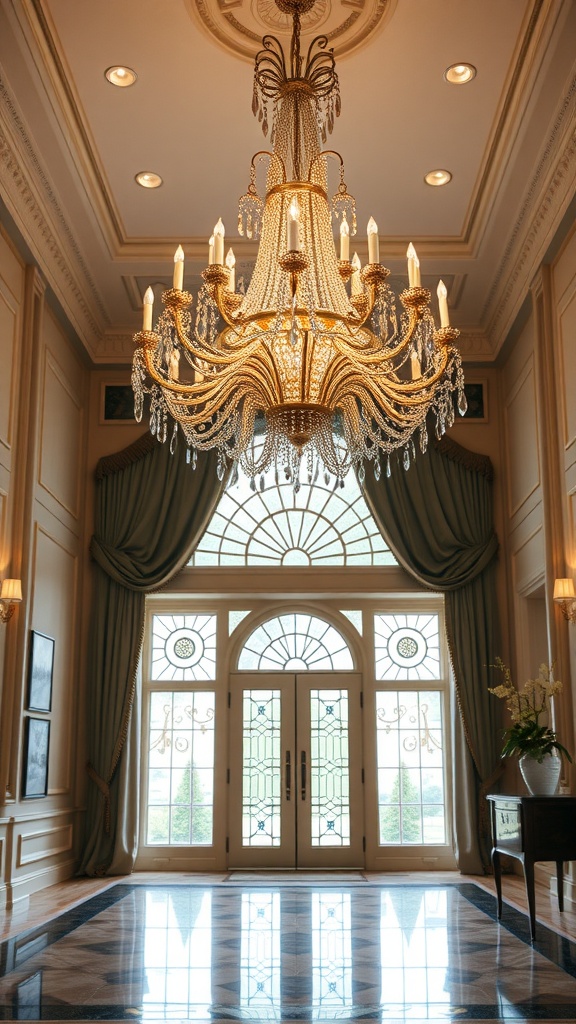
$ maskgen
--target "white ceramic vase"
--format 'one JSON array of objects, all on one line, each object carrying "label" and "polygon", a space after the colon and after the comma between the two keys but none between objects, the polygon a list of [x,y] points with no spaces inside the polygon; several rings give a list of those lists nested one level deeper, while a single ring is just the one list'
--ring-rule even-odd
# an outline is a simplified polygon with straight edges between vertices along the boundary
[{"label": "white ceramic vase", "polygon": [[545,755],[541,763],[528,754],[523,755],[518,762],[522,776],[530,795],[554,795],[557,791],[562,766],[562,762],[560,757],[552,753]]}]

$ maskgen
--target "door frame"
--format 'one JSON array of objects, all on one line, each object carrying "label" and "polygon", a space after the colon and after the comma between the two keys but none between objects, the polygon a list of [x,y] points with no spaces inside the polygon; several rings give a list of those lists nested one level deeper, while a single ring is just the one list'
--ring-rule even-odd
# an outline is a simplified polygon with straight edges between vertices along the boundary
[{"label": "door frame", "polygon": [[[229,706],[228,805],[228,866],[232,869],[288,869],[315,868],[351,870],[364,868],[365,828],[363,742],[363,718],[362,675],[357,670],[336,671],[277,672],[239,671],[230,673]],[[350,842],[345,845],[329,844],[313,845],[311,834],[311,801],[313,776],[310,699],[310,692],[318,688],[325,690],[348,690],[348,774],[347,778]],[[246,688],[258,691],[278,691],[281,703],[281,725],[277,755],[278,775],[275,790],[280,819],[275,825],[280,834],[278,845],[242,846],[243,804],[243,731],[242,694]]]}]

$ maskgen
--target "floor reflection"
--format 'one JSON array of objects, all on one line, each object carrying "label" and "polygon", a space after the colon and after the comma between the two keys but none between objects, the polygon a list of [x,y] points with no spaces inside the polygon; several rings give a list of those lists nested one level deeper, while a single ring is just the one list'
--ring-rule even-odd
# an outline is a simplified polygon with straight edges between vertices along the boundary
[{"label": "floor reflection", "polygon": [[540,942],[532,948],[525,917],[509,909],[505,928],[495,923],[495,899],[472,884],[427,886],[346,885],[234,886],[225,883],[216,885],[118,885],[56,919],[46,927],[5,942],[1,947],[0,1020],[118,1019],[222,1021],[309,1021],[560,1020],[576,1020],[576,946],[539,925]]}]

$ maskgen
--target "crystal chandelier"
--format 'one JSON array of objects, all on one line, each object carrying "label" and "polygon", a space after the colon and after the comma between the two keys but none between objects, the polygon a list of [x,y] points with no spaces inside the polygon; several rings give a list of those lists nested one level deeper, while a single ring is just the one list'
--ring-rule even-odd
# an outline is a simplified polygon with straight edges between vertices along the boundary
[{"label": "crystal chandelier", "polygon": [[[240,464],[254,486],[265,487],[265,472],[271,467],[298,486],[303,472],[311,482],[321,471],[341,484],[352,465],[362,481],[367,460],[377,477],[390,470],[390,453],[400,451],[406,469],[415,453],[415,434],[422,452],[427,446],[427,415],[433,411],[437,437],[454,421],[455,390],[460,413],[466,410],[461,359],[453,344],[459,332],[449,325],[445,286],[440,281],[438,293],[441,326],[437,330],[430,308],[430,291],[421,287],[419,261],[412,245],[407,252],[409,287],[400,294],[401,313],[387,281],[389,271],[380,263],[377,227],[371,217],[368,227],[369,262],[362,268],[356,253],[350,261],[350,236],[356,233],[355,199],[347,191],[341,155],[321,148],[341,109],[334,55],[325,36],[316,37],[303,57],[300,47],[300,17],[314,5],[314,0],[275,0],[280,11],[293,17],[293,28],[289,56],[275,37],[265,36],[255,62],[253,108],[265,135],[270,131],[272,149],[258,152],[252,160],[249,188],[239,201],[238,233],[260,240],[254,271],[244,295],[236,290],[233,250],[224,258],[224,225],[216,224],[193,319],[191,294],[182,289],[184,255],[180,246],[175,255],[173,287],[163,294],[163,312],[152,330],[152,289],[145,294],[143,330],[136,334],[132,377],[137,420],[142,416],[144,395],[150,395],[150,429],[163,442],[170,432],[173,451],[179,424],[188,445],[187,458],[195,464],[197,450],[218,449],[218,475],[222,479],[230,462]],[[339,163],[340,183],[330,203],[328,196],[328,160]],[[268,161],[264,199],[257,193],[257,168],[262,160]],[[332,232],[332,217],[339,225],[340,249],[338,258]],[[263,432],[264,444],[254,445],[255,434]]]}]

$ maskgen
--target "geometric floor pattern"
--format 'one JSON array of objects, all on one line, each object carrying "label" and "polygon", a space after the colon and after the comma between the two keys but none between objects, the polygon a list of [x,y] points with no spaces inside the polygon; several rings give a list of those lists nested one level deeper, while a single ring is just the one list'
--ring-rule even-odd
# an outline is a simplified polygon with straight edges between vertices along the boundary
[{"label": "geometric floor pattern", "polygon": [[537,942],[531,946],[526,916],[505,904],[502,925],[497,925],[495,897],[472,883],[425,885],[348,884],[335,881],[320,885],[246,883],[230,885],[118,884],[36,929],[5,941],[0,947],[0,1020],[120,1020],[221,1022],[356,1021],[400,1022],[477,1021],[576,1021],[576,944],[537,923]]}]

